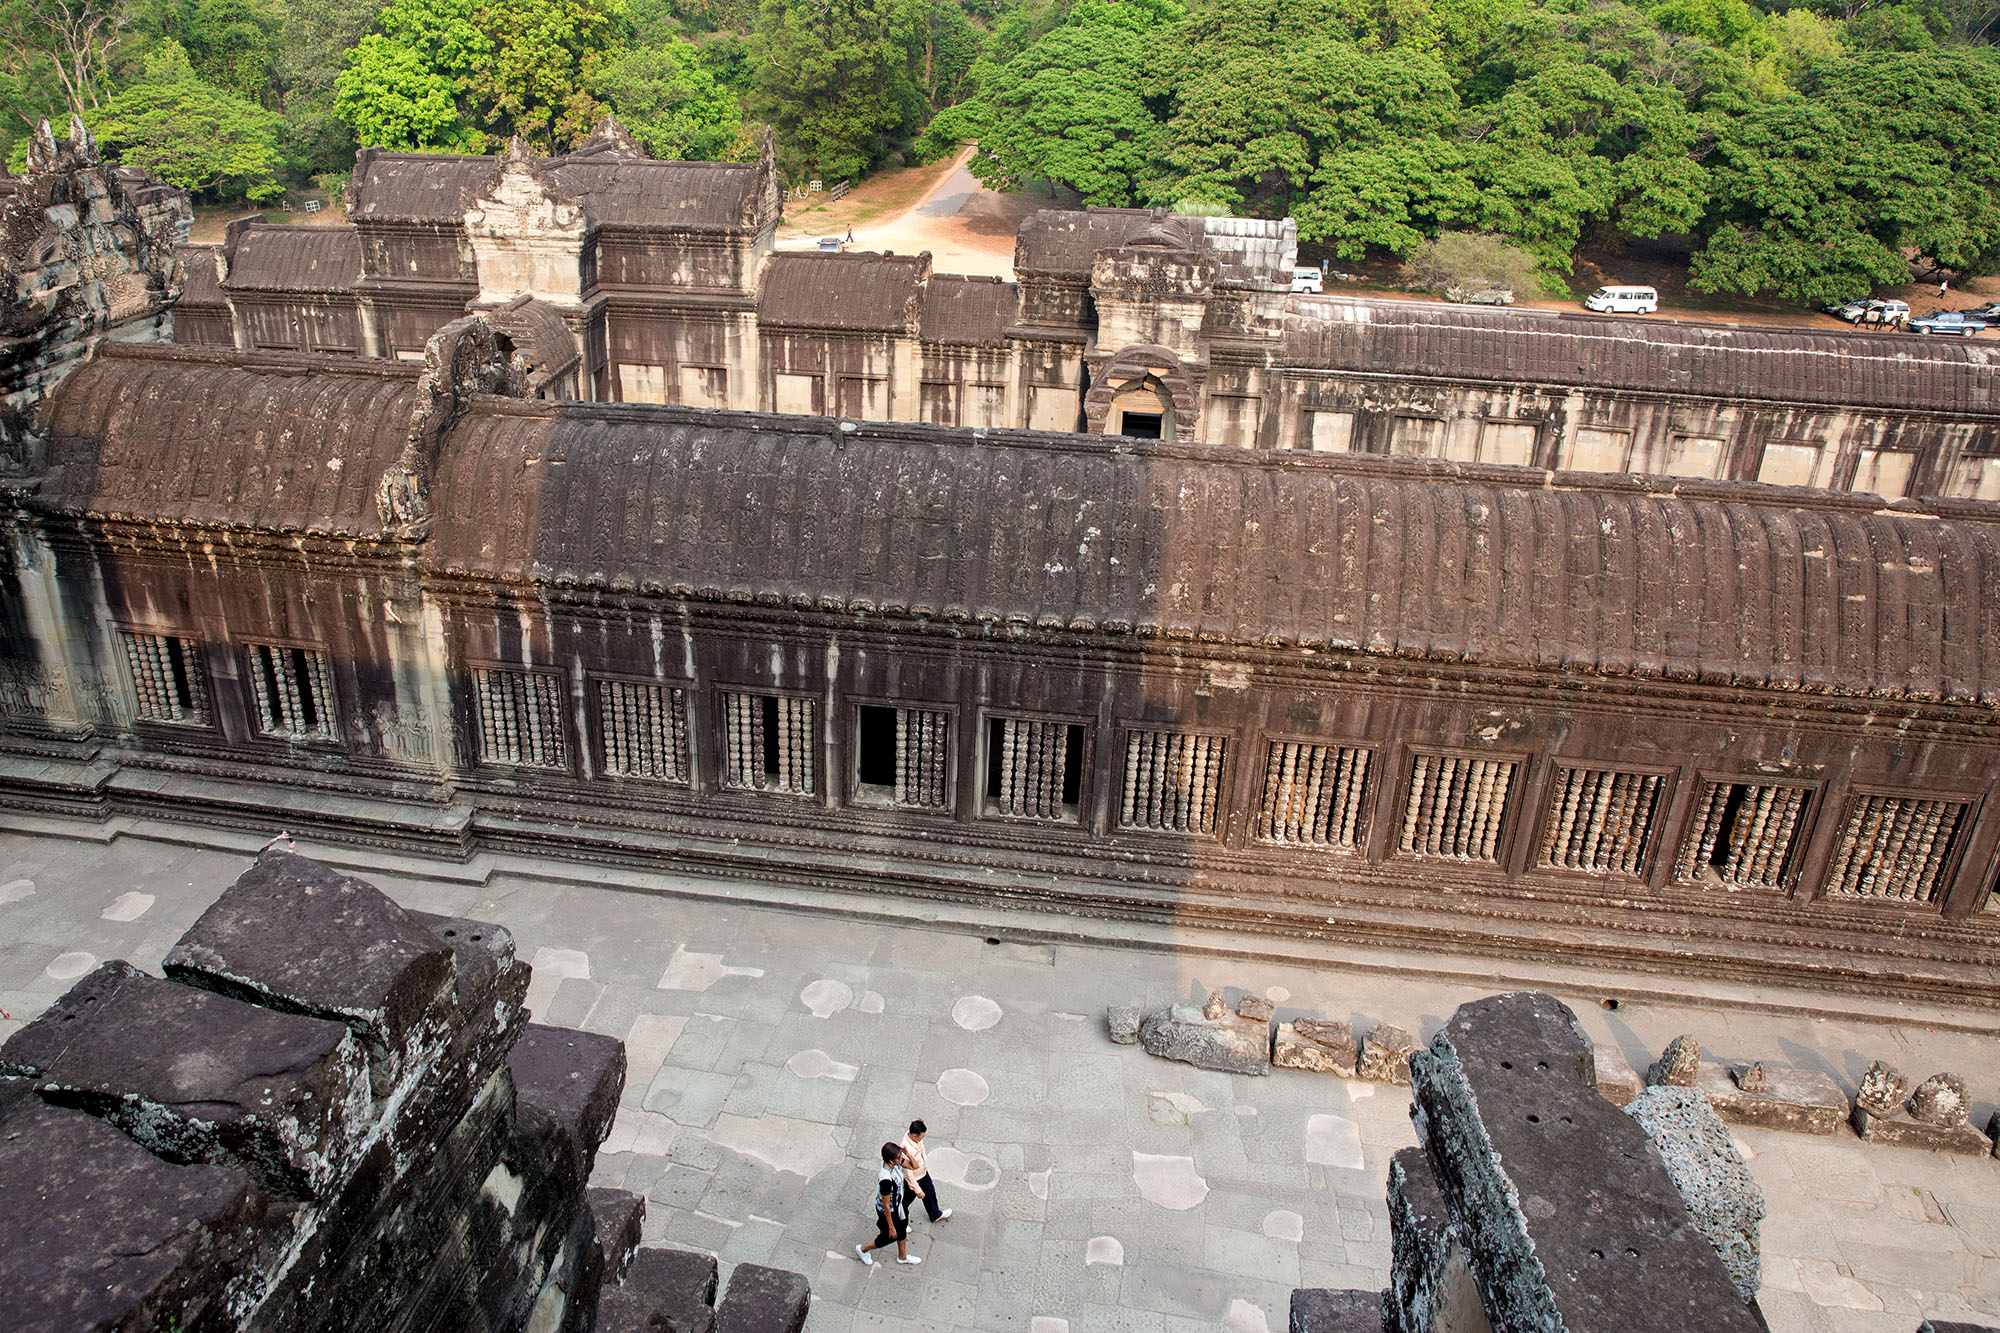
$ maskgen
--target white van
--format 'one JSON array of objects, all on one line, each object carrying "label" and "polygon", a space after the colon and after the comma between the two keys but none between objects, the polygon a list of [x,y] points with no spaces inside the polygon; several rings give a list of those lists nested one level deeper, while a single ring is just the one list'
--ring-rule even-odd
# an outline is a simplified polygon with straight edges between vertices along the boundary
[{"label": "white van", "polygon": [[1587,296],[1582,303],[1585,309],[1597,312],[1624,313],[1655,313],[1658,308],[1657,290],[1650,286],[1603,286]]},{"label": "white van", "polygon": [[1290,290],[1294,293],[1323,293],[1323,276],[1318,268],[1300,267],[1293,270]]}]

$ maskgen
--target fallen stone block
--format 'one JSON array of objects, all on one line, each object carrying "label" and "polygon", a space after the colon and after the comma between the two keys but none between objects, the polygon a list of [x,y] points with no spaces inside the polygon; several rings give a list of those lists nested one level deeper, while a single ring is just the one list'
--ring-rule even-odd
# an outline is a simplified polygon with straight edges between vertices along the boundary
[{"label": "fallen stone block", "polygon": [[642,1225],[646,1210],[645,1197],[622,1189],[598,1187],[588,1189],[588,1201],[593,1215],[595,1232],[603,1257],[603,1280],[614,1284],[622,1281],[641,1242]]},{"label": "fallen stone block", "polygon": [[1614,1105],[1623,1108],[1628,1107],[1644,1088],[1643,1082],[1619,1048],[1609,1045],[1596,1045],[1593,1050],[1596,1067],[1596,1081],[1599,1092]]},{"label": "fallen stone block", "polygon": [[269,1193],[299,1200],[321,1195],[346,1173],[371,1125],[370,1085],[365,1052],[351,1031],[341,1023],[282,1013],[147,975],[121,961],[98,967],[8,1042],[0,1057],[11,1071],[26,1075],[48,1100],[87,1111],[122,1129],[149,1150],[177,1163],[205,1162],[237,1166]]},{"label": "fallen stone block", "polygon": [[1716,1063],[1702,1063],[1695,1086],[1706,1095],[1718,1115],[1726,1122],[1779,1130],[1820,1135],[1833,1135],[1848,1118],[1848,1101],[1843,1091],[1829,1076],[1815,1071],[1766,1067],[1766,1088],[1756,1090],[1743,1088],[1727,1067]]},{"label": "fallen stone block", "polygon": [[683,1309],[678,1315],[670,1315],[659,1307],[646,1292],[626,1287],[604,1289],[600,1294],[595,1313],[594,1333],[711,1333],[714,1328],[714,1312],[704,1307]]},{"label": "fallen stone block", "polygon": [[1859,1137],[1872,1143],[1912,1147],[1964,1155],[1983,1156],[1996,1153],[1995,1141],[1990,1135],[1968,1124],[1940,1125],[1916,1120],[1903,1107],[1887,1114],[1875,1112],[1857,1103],[1853,1109],[1850,1122]]},{"label": "fallen stone block", "polygon": [[[1459,1292],[1450,1290],[1457,1275],[1470,1285],[1461,1247],[1455,1244],[1452,1220],[1423,1147],[1399,1149],[1391,1159],[1386,1197],[1391,1233],[1391,1283],[1383,1294],[1384,1326],[1398,1330],[1453,1326],[1448,1319],[1440,1321],[1440,1312],[1465,1305]],[[1456,1274],[1451,1268],[1454,1256],[1457,1260]]]},{"label": "fallen stone block", "polygon": [[1407,1085],[1411,1082],[1410,1060],[1417,1047],[1416,1039],[1412,1034],[1396,1025],[1385,1023],[1379,1025],[1362,1041],[1357,1066],[1357,1077],[1370,1081]]},{"label": "fallen stone block", "polygon": [[1252,994],[1244,994],[1239,1000],[1237,1010],[1238,1017],[1244,1020],[1259,1023],[1268,1023],[1275,1017],[1275,1004],[1265,997]]},{"label": "fallen stone block", "polygon": [[1142,1009],[1136,1005],[1112,1005],[1107,1010],[1107,1026],[1110,1039],[1115,1043],[1129,1045],[1138,1043]]},{"label": "fallen stone block", "polygon": [[1222,1018],[1212,1021],[1190,1006],[1174,1005],[1148,1013],[1140,1024],[1140,1042],[1153,1055],[1217,1071],[1255,1075],[1270,1073],[1270,1039],[1268,1026],[1231,1019],[1225,1012]]},{"label": "fallen stone block", "polygon": [[210,906],[167,955],[163,970],[175,980],[269,1007],[344,1022],[359,1036],[368,1050],[374,1094],[385,1098],[411,1066],[432,1060],[444,1047],[456,1010],[454,953],[431,930],[372,885],[295,854],[274,851],[263,854]]},{"label": "fallen stone block", "polygon": [[808,1280],[796,1273],[753,1263],[742,1263],[733,1268],[726,1294],[715,1312],[715,1333],[801,1333],[805,1326],[811,1300]]},{"label": "fallen stone block", "polygon": [[1907,1106],[1908,1113],[1913,1120],[1932,1125],[1947,1128],[1966,1125],[1969,1121],[1970,1106],[1963,1080],[1954,1074],[1940,1073],[1929,1077],[1911,1093]]},{"label": "fallen stone block", "polygon": [[1380,1333],[1383,1327],[1381,1292],[1325,1289],[1294,1289],[1289,1308],[1289,1333]]},{"label": "fallen stone block", "polygon": [[1660,1085],[1645,1090],[1626,1109],[1652,1139],[1696,1226],[1714,1247],[1745,1303],[1755,1300],[1761,1275],[1760,1224],[1766,1213],[1766,1200],[1737,1150],[1726,1127],[1700,1089]]},{"label": "fallen stone block", "polygon": [[1359,1054],[1359,1046],[1347,1024],[1311,1019],[1302,1019],[1279,1025],[1271,1062],[1282,1067],[1334,1074],[1350,1078],[1355,1077]]},{"label": "fallen stone block", "polygon": [[148,1152],[124,1134],[80,1110],[46,1104],[22,1082],[0,1082],[0,1241],[0,1281],[9,1329],[165,1328],[203,1329],[236,1327],[225,1307],[225,1283],[216,1276],[245,1268],[255,1250],[265,1202],[241,1171],[225,1166],[172,1164]]}]

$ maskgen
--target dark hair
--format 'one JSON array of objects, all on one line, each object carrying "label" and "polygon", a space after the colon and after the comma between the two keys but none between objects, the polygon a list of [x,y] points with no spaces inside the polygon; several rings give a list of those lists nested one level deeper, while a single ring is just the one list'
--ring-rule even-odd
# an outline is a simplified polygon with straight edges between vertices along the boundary
[{"label": "dark hair", "polygon": [[918,1119],[911,1122],[909,1126],[909,1133],[915,1135],[922,1135],[928,1132],[924,1121]]},{"label": "dark hair", "polygon": [[885,1165],[892,1165],[900,1160],[903,1151],[898,1143],[886,1142],[882,1145],[881,1152],[882,1159]]}]

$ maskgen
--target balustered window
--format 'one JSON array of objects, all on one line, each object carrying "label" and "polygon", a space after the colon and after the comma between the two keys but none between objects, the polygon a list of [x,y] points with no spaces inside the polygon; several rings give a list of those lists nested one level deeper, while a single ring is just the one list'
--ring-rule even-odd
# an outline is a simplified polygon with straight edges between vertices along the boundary
[{"label": "balustered window", "polygon": [[256,713],[256,722],[261,735],[297,740],[334,740],[332,678],[326,654],[312,649],[252,644],[248,649],[248,671]]},{"label": "balustered window", "polygon": [[479,758],[484,763],[560,769],[568,766],[564,713],[566,694],[561,677],[555,673],[499,669],[475,669],[472,673],[478,729]]},{"label": "balustered window", "polygon": [[119,635],[134,685],[139,720],[205,726],[211,722],[208,688],[198,644],[192,639],[169,635],[121,631]]},{"label": "balustered window", "polygon": [[617,681],[598,681],[596,688],[605,770],[613,775],[685,784],[690,780],[689,733],[686,691],[678,687]]},{"label": "balustered window", "polygon": [[1664,780],[1663,776],[1601,769],[1558,767],[1551,791],[1537,863],[1544,868],[1624,875],[1640,875],[1651,840]]},{"label": "balustered window", "polygon": [[1944,877],[1970,805],[1966,801],[1904,798],[1881,795],[1861,795],[1852,799],[1827,878],[1826,895],[1906,903],[1934,904],[1944,888]]},{"label": "balustered window", "polygon": [[951,715],[944,711],[867,706],[857,709],[856,752],[857,797],[865,801],[913,809],[946,810],[950,808],[950,777],[949,756]]},{"label": "balustered window", "polygon": [[1022,818],[1075,822],[1078,818],[1084,757],[1084,728],[1080,724],[999,717],[987,721],[986,790],[988,812]]},{"label": "balustered window", "polygon": [[815,793],[816,710],[814,700],[780,696],[730,692],[723,694],[726,750],[725,787],[807,796]]},{"label": "balustered window", "polygon": [[1372,751],[1367,748],[1279,741],[1270,743],[1266,757],[1264,785],[1258,816],[1258,838],[1270,842],[1351,851],[1359,848],[1365,829],[1365,794]]},{"label": "balustered window", "polygon": [[1135,730],[1127,734],[1120,826],[1127,828],[1208,835],[1215,832],[1222,789],[1227,743],[1225,737],[1169,731]]},{"label": "balustered window", "polygon": [[1733,888],[1779,890],[1804,834],[1804,815],[1812,794],[1809,787],[1771,784],[1711,782],[1705,785],[1693,812],[1678,868],[1679,878]]},{"label": "balustered window", "polygon": [[1402,854],[1487,862],[1497,862],[1504,820],[1517,762],[1421,753],[1414,756],[1408,797],[1399,839],[1399,849]]}]

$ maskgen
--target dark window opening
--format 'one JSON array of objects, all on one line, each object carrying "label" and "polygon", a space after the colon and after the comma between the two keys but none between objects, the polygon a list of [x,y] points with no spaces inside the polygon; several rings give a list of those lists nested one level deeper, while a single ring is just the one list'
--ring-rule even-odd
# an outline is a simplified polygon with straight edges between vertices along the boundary
[{"label": "dark window opening", "polygon": [[1719,873],[1730,863],[1734,850],[1736,827],[1745,799],[1752,789],[1743,785],[1729,786],[1718,822],[1720,832],[1707,858],[1707,863]]},{"label": "dark window opening", "polygon": [[1121,433],[1124,437],[1157,440],[1163,438],[1163,413],[1142,413],[1127,411],[1122,414]]},{"label": "dark window opening", "polygon": [[761,753],[761,765],[764,776],[774,782],[778,777],[780,770],[780,730],[778,700],[776,696],[764,696],[758,701],[762,712]]},{"label": "dark window opening", "polygon": [[896,780],[897,732],[896,710],[892,708],[864,706],[858,709],[857,742],[857,782],[863,786],[893,790]]}]

